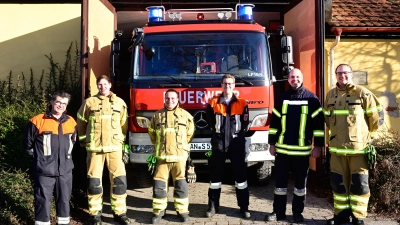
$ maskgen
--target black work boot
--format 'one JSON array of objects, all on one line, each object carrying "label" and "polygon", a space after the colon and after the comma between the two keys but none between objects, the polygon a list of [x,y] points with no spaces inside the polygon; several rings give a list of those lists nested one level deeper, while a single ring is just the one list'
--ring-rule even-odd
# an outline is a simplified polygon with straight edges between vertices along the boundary
[{"label": "black work boot", "polygon": [[350,218],[348,217],[339,217],[335,215],[334,218],[328,220],[326,224],[329,225],[339,225],[343,224],[348,223],[350,222]]},{"label": "black work boot", "polygon": [[208,218],[212,218],[215,214],[219,212],[219,208],[212,206],[210,206],[206,212],[206,217]]},{"label": "black work boot", "polygon": [[242,218],[246,218],[247,219],[251,217],[251,215],[247,207],[246,208],[242,207],[244,208],[240,208],[240,211]]},{"label": "black work boot", "polygon": [[189,221],[189,212],[185,212],[187,213],[181,213],[183,214],[178,213],[178,214],[180,218],[181,222],[185,222]]},{"label": "black work boot", "polygon": [[284,220],[286,219],[286,215],[284,214],[278,214],[274,212],[267,214],[264,219],[264,221],[268,222],[269,221],[277,221]]},{"label": "black work boot", "polygon": [[114,214],[114,221],[115,221],[122,225],[128,225],[130,224],[130,220],[126,215],[125,213],[118,215]]},{"label": "black work boot", "polygon": [[363,219],[359,218],[353,218],[352,220],[352,224],[355,225],[364,225],[365,224]]},{"label": "black work boot", "polygon": [[300,222],[304,222],[304,218],[302,214],[300,213],[294,213],[293,216],[294,222],[299,223]]},{"label": "black work boot", "polygon": [[89,219],[89,224],[94,225],[101,225],[102,223],[101,218],[101,214],[97,214],[99,215],[91,216]]},{"label": "black work boot", "polygon": [[159,223],[162,218],[165,214],[165,210],[164,210],[160,212],[161,213],[157,215],[153,214],[152,220],[152,224],[156,224]]}]

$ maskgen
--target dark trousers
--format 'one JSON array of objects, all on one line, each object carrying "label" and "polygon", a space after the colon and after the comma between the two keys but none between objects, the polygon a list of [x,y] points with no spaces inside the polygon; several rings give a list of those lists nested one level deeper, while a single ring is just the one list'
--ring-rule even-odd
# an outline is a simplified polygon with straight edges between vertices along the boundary
[{"label": "dark trousers", "polygon": [[[245,186],[237,186],[236,189],[237,203],[240,208],[247,209],[249,204],[249,193],[247,185],[247,181],[245,157],[245,151],[240,148],[236,148],[239,146],[231,146],[233,147],[227,151],[229,152],[221,152],[214,149],[209,160],[210,172],[210,183],[221,183],[224,175],[224,171],[225,161],[228,157],[230,159],[232,166],[232,171],[228,171],[234,174],[234,179],[237,184],[241,184],[245,183]],[[220,198],[221,188],[213,189],[209,188],[208,194],[210,207],[219,207],[219,202]]]},{"label": "dark trousers", "polygon": [[70,208],[70,200],[72,188],[72,172],[66,174],[62,176],[34,176],[34,199],[35,217],[35,221],[46,222],[50,222],[50,210],[53,193],[54,192],[56,207],[57,220],[64,221],[68,219],[68,223],[57,222],[60,224],[69,224]]},{"label": "dark trousers", "polygon": [[295,181],[295,187],[293,199],[292,204],[292,210],[293,214],[298,213],[302,213],[304,209],[306,197],[306,185],[309,167],[309,156],[292,156],[278,153],[275,158],[276,181],[273,208],[274,212],[278,214],[285,214],[286,209],[287,195],[287,189],[289,174],[290,170],[294,173]]}]

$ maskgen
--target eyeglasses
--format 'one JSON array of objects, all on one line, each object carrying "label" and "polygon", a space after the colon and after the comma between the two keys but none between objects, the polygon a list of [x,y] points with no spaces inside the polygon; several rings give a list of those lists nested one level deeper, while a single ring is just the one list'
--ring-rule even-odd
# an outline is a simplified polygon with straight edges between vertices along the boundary
[{"label": "eyeglasses", "polygon": [[337,75],[345,75],[353,73],[350,71],[344,71],[342,72],[336,72]]},{"label": "eyeglasses", "polygon": [[228,86],[230,86],[234,85],[234,83],[221,83]]},{"label": "eyeglasses", "polygon": [[59,101],[55,101],[55,103],[54,104],[58,106],[62,106],[65,107],[69,104],[68,103],[64,103]]}]

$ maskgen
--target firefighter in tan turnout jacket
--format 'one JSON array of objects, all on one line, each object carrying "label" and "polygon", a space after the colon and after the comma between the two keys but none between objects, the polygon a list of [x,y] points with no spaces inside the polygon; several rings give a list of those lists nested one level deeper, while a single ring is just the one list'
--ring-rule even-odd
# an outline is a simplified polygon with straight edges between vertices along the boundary
[{"label": "firefighter in tan turnout jacket", "polygon": [[169,175],[170,173],[174,183],[174,206],[182,222],[189,221],[189,213],[188,208],[189,204],[188,191],[188,186],[185,175],[186,163],[190,149],[189,144],[194,134],[193,116],[183,109],[178,106],[178,92],[173,89],[169,89],[165,94],[165,104],[164,108],[156,112],[152,118],[148,129],[148,133],[152,142],[155,146],[155,150],[152,156],[156,161],[154,174],[153,195],[153,213],[152,224],[159,223],[161,219],[165,214],[165,210],[167,207],[167,192]]},{"label": "firefighter in tan turnout jacket", "polygon": [[89,212],[91,216],[91,224],[101,224],[101,214],[103,201],[102,197],[103,193],[102,181],[104,162],[106,162],[110,177],[110,191],[111,195],[110,200],[114,216],[114,220],[122,224],[130,224],[129,218],[126,215],[126,195],[127,184],[125,166],[122,159],[124,143],[128,127],[127,120],[127,108],[125,102],[110,91],[111,85],[109,77],[102,75],[97,80],[97,85],[99,93],[85,100],[78,112],[78,133],[81,146],[85,146],[87,151],[87,165],[88,191]]},{"label": "firefighter in tan turnout jacket", "polygon": [[324,111],[326,123],[330,130],[330,136],[329,149],[331,156],[330,164],[331,168],[331,183],[334,197],[334,218],[329,220],[327,224],[342,224],[350,221],[350,216],[353,218],[352,223],[356,225],[364,224],[364,219],[367,215],[367,208],[370,195],[368,171],[368,163],[366,155],[370,149],[371,133],[377,130],[379,125],[379,114],[381,107],[377,98],[373,93],[366,88],[352,83],[352,70],[350,66],[346,64],[340,64],[336,70],[337,83],[335,88],[329,91],[326,97]]}]

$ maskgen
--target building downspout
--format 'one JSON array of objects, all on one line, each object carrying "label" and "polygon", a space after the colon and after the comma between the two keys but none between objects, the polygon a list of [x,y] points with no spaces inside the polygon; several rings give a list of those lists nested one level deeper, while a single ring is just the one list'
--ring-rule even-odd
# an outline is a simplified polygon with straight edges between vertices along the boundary
[{"label": "building downspout", "polygon": [[331,45],[330,50],[330,86],[332,90],[335,86],[335,76],[334,59],[334,48],[340,41],[340,36],[342,32],[342,30],[340,29],[335,29],[334,32],[336,37],[335,42]]}]

